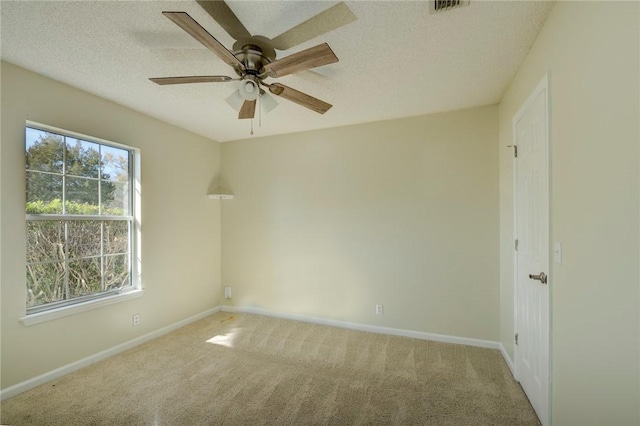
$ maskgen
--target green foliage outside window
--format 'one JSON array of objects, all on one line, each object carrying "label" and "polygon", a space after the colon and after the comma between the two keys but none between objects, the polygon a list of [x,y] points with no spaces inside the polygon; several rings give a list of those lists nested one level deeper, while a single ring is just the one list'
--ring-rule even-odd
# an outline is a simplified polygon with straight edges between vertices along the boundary
[{"label": "green foliage outside window", "polygon": [[63,173],[68,176],[65,189],[69,198],[79,203],[85,203],[97,205],[98,199],[97,195],[98,179],[100,177],[101,196],[104,203],[113,200],[116,185],[110,181],[111,175],[106,169],[106,161],[115,161],[111,159],[102,159],[98,151],[92,147],[84,149],[82,142],[77,140],[73,143],[66,143],[63,136],[45,133],[27,149],[26,155],[27,173],[28,201],[51,201],[62,196]]}]

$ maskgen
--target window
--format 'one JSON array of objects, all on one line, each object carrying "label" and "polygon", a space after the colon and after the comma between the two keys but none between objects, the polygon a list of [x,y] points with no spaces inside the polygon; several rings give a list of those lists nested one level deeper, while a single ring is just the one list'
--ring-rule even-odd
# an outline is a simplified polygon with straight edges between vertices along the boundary
[{"label": "window", "polygon": [[134,288],[133,254],[135,229],[134,212],[134,168],[137,152],[131,148],[42,126],[28,125],[25,132],[26,178],[26,253],[27,315],[114,295]]}]

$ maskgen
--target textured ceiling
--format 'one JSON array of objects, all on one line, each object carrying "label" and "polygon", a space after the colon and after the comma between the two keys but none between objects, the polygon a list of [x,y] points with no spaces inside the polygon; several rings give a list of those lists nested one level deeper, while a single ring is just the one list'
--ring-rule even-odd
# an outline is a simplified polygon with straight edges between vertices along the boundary
[{"label": "textured ceiling", "polygon": [[[272,135],[446,111],[496,103],[520,65],[552,7],[552,2],[532,1],[471,1],[470,6],[431,15],[427,1],[347,1],[347,5],[357,17],[356,21],[278,54],[280,58],[324,42],[329,44],[339,59],[338,63],[283,77],[277,81],[335,105],[323,116],[281,98],[277,109],[254,120],[254,136]],[[230,67],[161,14],[163,10],[187,12],[230,50],[234,40],[194,1],[2,1],[1,5],[0,50],[2,59],[220,142],[250,138],[250,120],[237,120],[237,112],[224,101],[234,90],[236,82],[159,86],[149,81],[149,77],[192,75],[235,75]],[[251,33],[274,37],[335,4],[327,1],[228,1],[229,5]]]}]

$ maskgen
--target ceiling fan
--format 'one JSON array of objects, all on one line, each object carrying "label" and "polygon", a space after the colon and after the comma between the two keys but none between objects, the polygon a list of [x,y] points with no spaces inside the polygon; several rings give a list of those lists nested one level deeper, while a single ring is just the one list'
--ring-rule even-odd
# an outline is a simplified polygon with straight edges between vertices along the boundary
[{"label": "ceiling fan", "polygon": [[239,110],[239,119],[254,118],[257,100],[266,101],[276,104],[261,87],[266,87],[270,93],[288,100],[321,114],[330,109],[332,105],[309,95],[279,83],[268,83],[263,80],[270,78],[276,78],[317,67],[337,62],[339,60],[326,42],[280,59],[276,59],[276,50],[286,50],[355,20],[355,16],[344,3],[339,3],[272,39],[259,35],[252,35],[244,26],[227,4],[220,0],[213,1],[197,0],[198,3],[235,41],[231,52],[185,12],[161,12],[168,18],[233,68],[238,78],[217,75],[150,78],[152,82],[163,85],[191,83],[240,81],[238,88],[226,101]]}]

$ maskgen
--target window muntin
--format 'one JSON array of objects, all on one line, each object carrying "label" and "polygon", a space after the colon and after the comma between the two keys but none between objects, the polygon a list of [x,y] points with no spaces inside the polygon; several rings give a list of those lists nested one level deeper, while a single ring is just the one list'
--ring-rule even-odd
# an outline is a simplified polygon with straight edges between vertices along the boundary
[{"label": "window muntin", "polygon": [[27,260],[26,265],[27,297],[27,315],[111,295],[133,287],[132,254],[134,229],[132,188],[133,180],[134,150],[56,130],[27,126],[25,131],[26,179]]}]

